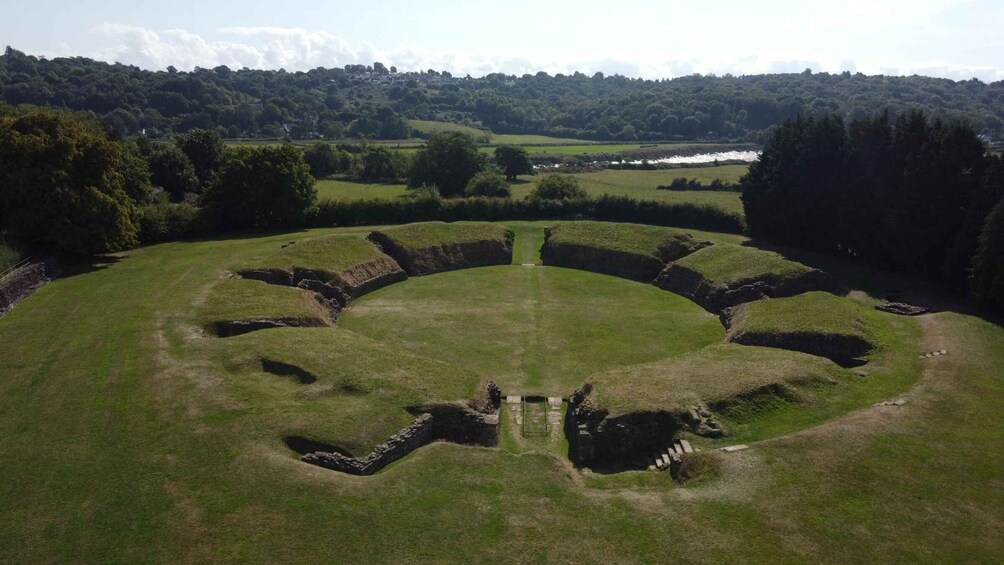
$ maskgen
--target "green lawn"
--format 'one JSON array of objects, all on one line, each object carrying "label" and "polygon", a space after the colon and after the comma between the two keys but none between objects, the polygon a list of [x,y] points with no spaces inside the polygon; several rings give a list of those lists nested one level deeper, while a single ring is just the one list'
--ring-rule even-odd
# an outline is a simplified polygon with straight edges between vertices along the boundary
[{"label": "green lawn", "polygon": [[319,201],[330,200],[359,200],[377,198],[398,198],[409,194],[406,186],[402,184],[391,184],[369,183],[330,179],[316,181],[316,185]]},{"label": "green lawn", "polygon": [[[365,235],[372,227],[166,244],[140,249],[93,269],[52,282],[0,319],[0,450],[4,455],[0,470],[0,562],[343,562],[656,563],[667,562],[1000,562],[1004,556],[1004,448],[1004,328],[951,310],[911,319],[883,314],[896,345],[870,364],[809,388],[813,403],[787,403],[735,415],[727,424],[751,450],[719,456],[721,473],[695,485],[675,486],[665,473],[586,474],[570,467],[558,442],[545,450],[507,437],[497,450],[434,443],[370,477],[349,477],[301,463],[281,439],[286,435],[315,435],[361,453],[413,417],[397,407],[438,390],[443,398],[464,397],[483,374],[465,363],[527,382],[531,373],[513,361],[519,351],[542,378],[579,381],[578,366],[610,363],[590,350],[625,338],[614,333],[635,314],[641,332],[663,323],[648,316],[649,287],[596,275],[537,267],[495,267],[416,278],[368,296],[376,302],[403,288],[438,303],[474,304],[490,324],[510,313],[517,328],[535,327],[515,313],[530,310],[508,299],[523,289],[524,301],[554,313],[557,335],[535,332],[539,345],[517,332],[477,333],[473,359],[447,363],[379,342],[345,328],[277,328],[222,340],[191,331],[226,268],[267,255],[287,241],[337,233]],[[309,386],[259,369],[261,359],[296,360],[319,375]],[[542,224],[517,223],[516,261],[531,258]],[[438,287],[446,277],[502,306],[497,311]],[[560,340],[588,345],[578,356],[550,354],[546,346]],[[848,269],[866,290],[879,275],[868,269]],[[424,340],[450,338],[460,333],[434,323]],[[533,302],[536,295],[572,300],[575,308]],[[872,407],[877,400],[905,396],[903,407]],[[644,359],[632,343],[609,355]],[[920,360],[917,353],[943,348],[949,356]],[[729,380],[735,371],[726,364],[709,376]],[[667,375],[683,361],[687,353],[666,359]],[[479,290],[465,279],[480,279],[491,286]],[[487,341],[494,336],[510,341],[508,348]],[[855,292],[851,298],[867,303],[873,296]],[[649,378],[652,371],[622,367]],[[453,344],[441,356],[460,354]],[[681,343],[661,345],[681,353]],[[651,334],[638,343],[658,343]],[[604,333],[590,337],[593,324]]]},{"label": "green lawn", "polygon": [[510,235],[505,225],[485,222],[476,222],[460,221],[458,222],[421,222],[385,228],[378,230],[396,244],[406,249],[417,250],[449,244],[473,242],[489,239],[499,241],[509,240]]},{"label": "green lawn", "polygon": [[693,303],[649,285],[585,272],[559,268],[511,266],[492,267],[413,278],[362,297],[340,316],[340,327],[396,346],[407,351],[477,371],[496,380],[504,390],[566,395],[582,384],[591,372],[619,365],[640,363],[673,356],[723,340],[724,331],[717,319]]}]

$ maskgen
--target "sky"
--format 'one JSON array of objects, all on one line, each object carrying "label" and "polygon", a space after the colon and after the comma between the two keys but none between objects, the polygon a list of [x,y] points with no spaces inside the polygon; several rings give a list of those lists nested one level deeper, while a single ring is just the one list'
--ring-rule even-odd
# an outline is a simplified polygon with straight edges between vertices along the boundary
[{"label": "sky", "polygon": [[418,0],[285,2],[281,0],[162,1],[124,0],[84,1],[0,0],[0,43],[39,57],[81,56],[153,69],[228,66],[296,71],[379,61],[402,71],[432,69],[463,75],[593,72],[657,79],[695,74],[739,75],[773,72],[862,72],[866,74],[923,75],[965,80],[975,77],[986,82],[1004,80],[1004,0],[904,0],[754,1],[636,0],[632,2],[543,0],[471,1]]}]

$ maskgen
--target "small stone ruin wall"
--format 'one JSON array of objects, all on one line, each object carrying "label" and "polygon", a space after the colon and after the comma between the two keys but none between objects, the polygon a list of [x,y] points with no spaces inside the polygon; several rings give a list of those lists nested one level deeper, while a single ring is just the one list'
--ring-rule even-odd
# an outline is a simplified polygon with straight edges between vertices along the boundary
[{"label": "small stone ruin wall", "polygon": [[513,250],[510,237],[505,240],[489,239],[468,242],[446,243],[438,246],[415,249],[406,248],[382,232],[374,231],[367,237],[385,253],[391,257],[411,276],[416,276],[474,267],[511,264]]},{"label": "small stone ruin wall", "polygon": [[29,264],[13,271],[0,281],[0,316],[11,310],[19,302],[27,297],[50,280],[46,273],[46,263],[39,262]]},{"label": "small stone ruin wall", "polygon": [[341,453],[320,451],[306,454],[301,457],[302,461],[337,471],[357,475],[370,475],[417,449],[434,441],[443,441],[460,444],[493,447],[499,445],[501,392],[495,383],[488,381],[481,388],[472,408],[464,404],[434,405],[412,409],[419,414],[412,424],[393,435],[367,455],[363,457],[351,457]]},{"label": "small stone ruin wall", "polygon": [[433,415],[423,414],[416,418],[412,424],[393,435],[384,443],[376,447],[373,452],[363,457],[350,457],[334,452],[314,452],[301,456],[303,461],[333,470],[356,475],[372,475],[389,464],[403,457],[418,448],[432,442],[434,437]]}]

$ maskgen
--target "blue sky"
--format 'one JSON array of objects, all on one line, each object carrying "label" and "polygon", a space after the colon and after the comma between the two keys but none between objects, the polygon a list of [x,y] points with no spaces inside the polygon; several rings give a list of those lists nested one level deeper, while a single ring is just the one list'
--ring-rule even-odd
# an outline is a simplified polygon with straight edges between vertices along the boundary
[{"label": "blue sky", "polygon": [[111,0],[96,2],[0,0],[0,44],[45,57],[79,55],[154,69],[226,66],[296,70],[380,61],[407,71],[432,68],[463,74],[594,71],[650,78],[667,78],[695,73],[744,73],[853,70],[871,74],[919,74],[957,79],[1004,80],[1004,0],[943,0],[719,1],[636,0],[632,2],[529,0],[447,2],[442,0],[326,2],[191,1],[155,2]]}]

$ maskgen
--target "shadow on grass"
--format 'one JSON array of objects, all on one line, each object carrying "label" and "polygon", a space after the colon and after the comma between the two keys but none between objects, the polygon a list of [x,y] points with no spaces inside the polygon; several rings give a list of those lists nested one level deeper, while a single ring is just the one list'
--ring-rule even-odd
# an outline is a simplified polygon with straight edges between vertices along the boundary
[{"label": "shadow on grass", "polygon": [[874,300],[889,300],[924,306],[932,312],[951,312],[979,318],[1004,328],[1004,316],[984,311],[947,289],[938,282],[921,275],[890,271],[874,264],[865,264],[816,252],[770,244],[766,242],[750,239],[741,245],[778,253],[786,258],[824,271],[834,276],[841,284],[852,290],[862,291]]}]

